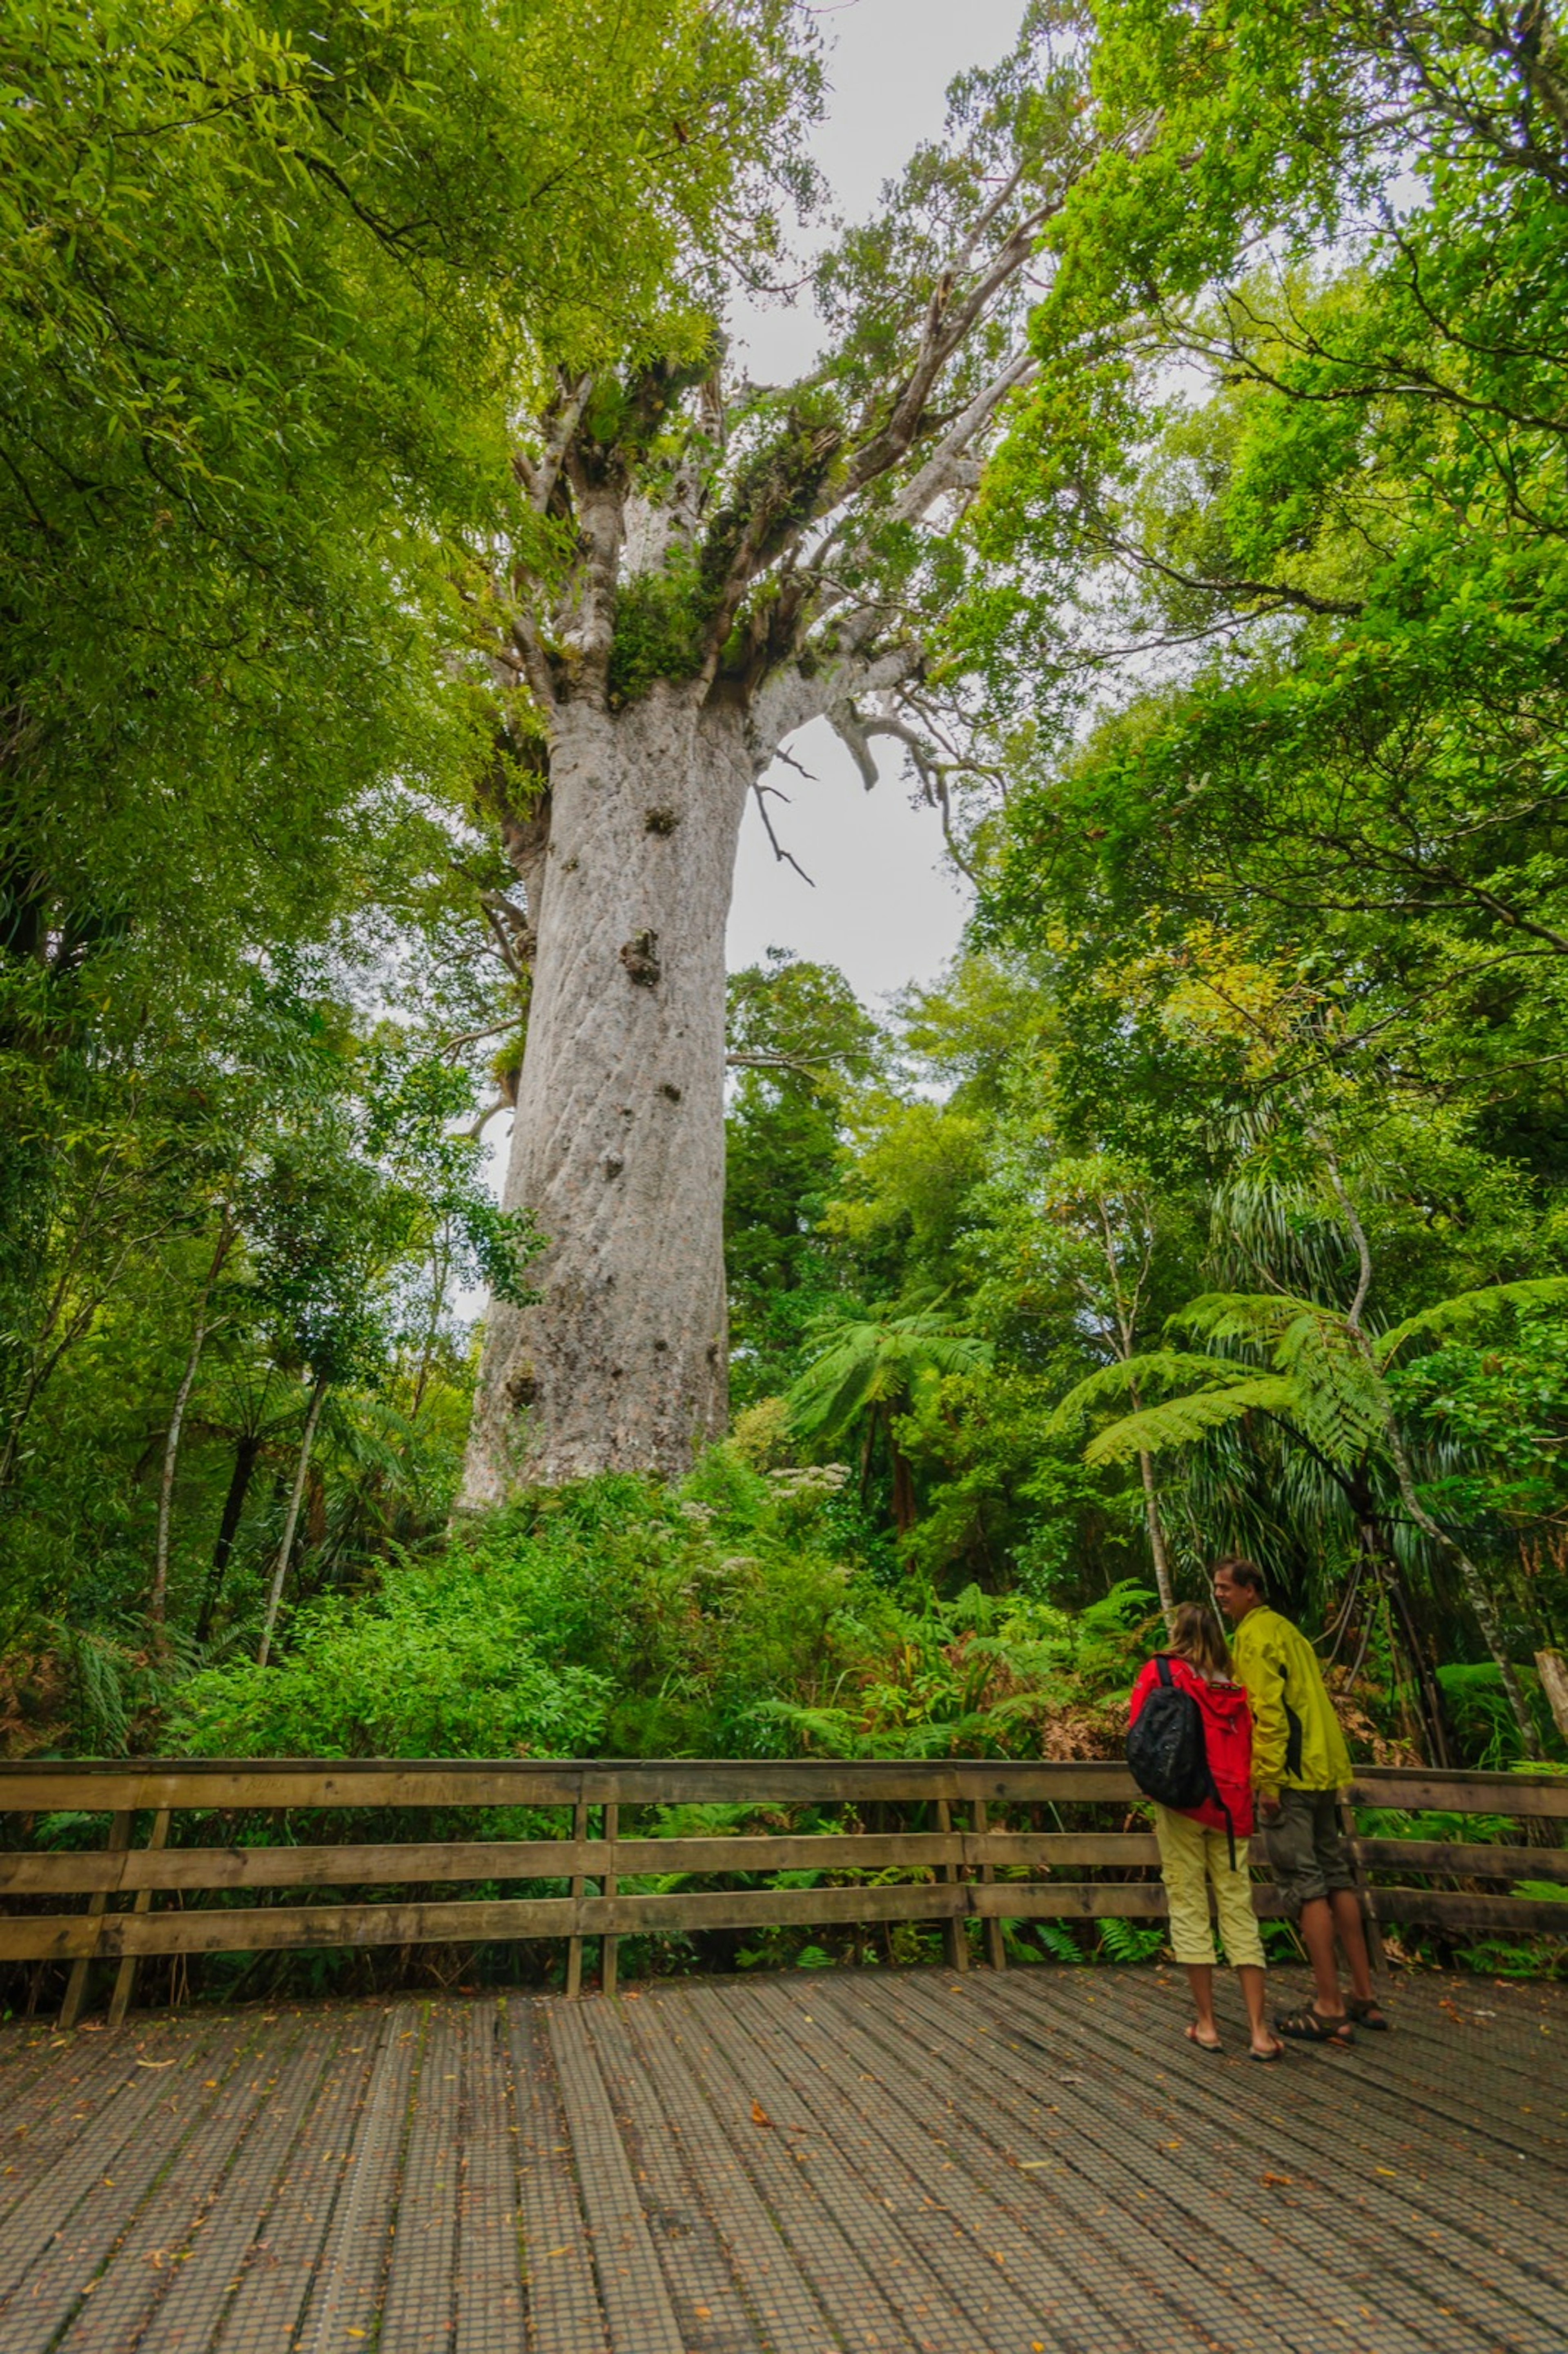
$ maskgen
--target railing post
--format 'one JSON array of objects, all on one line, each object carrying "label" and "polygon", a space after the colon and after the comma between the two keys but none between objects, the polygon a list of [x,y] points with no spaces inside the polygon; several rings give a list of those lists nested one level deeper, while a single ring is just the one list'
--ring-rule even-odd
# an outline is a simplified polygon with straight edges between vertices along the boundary
[{"label": "railing post", "polygon": [[[614,1843],[619,1833],[619,1805],[607,1801],[602,1811],[602,1833],[607,1850],[607,1868],[602,1876],[602,1894],[608,1899],[618,1893],[618,1876],[613,1868]],[[607,1932],[601,1939],[601,1990],[606,1997],[612,1997],[617,1993],[619,1937]]]},{"label": "railing post", "polygon": [[[1001,1922],[999,1916],[987,1915],[985,1921],[985,1939],[988,1963],[996,1970],[1006,1967],[1006,1955]],[[978,1797],[972,1802],[971,1818],[972,1829],[977,1837],[984,1837],[988,1828],[988,1805],[984,1797]],[[994,1867],[989,1861],[980,1865],[980,1882],[988,1886],[994,1883]]]},{"label": "railing post", "polygon": [[[91,1963],[95,1957],[99,1939],[95,1939],[93,1953],[79,1957],[72,1965],[58,2022],[61,2031],[73,2030],[80,2014],[87,1990]],[[106,1852],[122,1853],[129,1848],[132,1820],[131,1811],[115,1812],[111,1817]],[[88,1916],[101,1921],[108,1909],[109,1890],[93,1891],[88,1902]]]},{"label": "railing post", "polygon": [[[585,1875],[580,1869],[574,1872],[570,1879],[569,1893],[574,1903],[574,1927],[568,1942],[566,1995],[569,2001],[580,1997],[583,1940],[580,1929],[581,1904],[585,1891]],[[588,1807],[585,1798],[579,1795],[573,1810],[573,1840],[579,1852],[588,1835]]]},{"label": "railing post", "polygon": [[[138,1956],[125,1954],[120,1961],[108,2015],[108,2027],[112,2031],[118,2030],[123,2023],[132,1998],[138,1967]],[[144,1853],[160,1852],[165,1845],[170,1823],[170,1810],[164,1808],[156,1813]],[[145,1914],[151,1908],[153,1891],[149,1885],[136,1890],[132,1908],[132,1914]]]},{"label": "railing post", "polygon": [[[957,1974],[968,1970],[969,1959],[967,1932],[964,1920],[956,1914],[945,1919],[943,1929],[948,1967]],[[944,1797],[933,1802],[938,1833],[950,1833],[952,1826],[950,1803]],[[942,1882],[955,1884],[963,1881],[963,1867],[948,1861],[938,1866],[938,1876]]]}]

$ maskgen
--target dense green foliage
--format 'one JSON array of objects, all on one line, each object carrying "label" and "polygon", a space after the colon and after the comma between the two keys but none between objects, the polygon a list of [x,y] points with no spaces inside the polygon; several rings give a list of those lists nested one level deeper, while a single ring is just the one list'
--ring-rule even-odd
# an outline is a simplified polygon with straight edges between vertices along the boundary
[{"label": "dense green foliage", "polygon": [[[733,48],[704,47],[705,12],[641,0],[620,48],[577,73],[577,10],[324,12],[255,14],[190,8],[104,78],[114,19],[12,9],[16,40],[53,42],[57,98],[9,124],[23,161],[6,196],[44,260],[4,292],[18,460],[0,507],[10,557],[0,960],[0,1458],[7,1739],[17,1748],[173,1744],[207,1753],[1104,1754],[1159,1592],[1196,1595],[1219,1548],[1254,1552],[1320,1644],[1362,1754],[1499,1764],[1561,1751],[1532,1657],[1568,1641],[1563,759],[1567,107],[1551,26],[1526,40],[1450,10],[1100,0],[1084,169],[1044,233],[1062,263],[1032,329],[1040,361],[972,507],[913,557],[890,525],[874,563],[942,632],[926,682],[950,741],[939,784],[980,896],[965,954],[879,1023],[831,969],[777,953],[732,982],[728,1219],[736,1433],[680,1490],[602,1480],[447,1531],[471,1379],[471,1287],[525,1287],[533,1240],[481,1184],[473,1116],[487,1060],[505,1101],[525,1003],[485,796],[497,710],[461,659],[464,559],[506,502],[505,399],[532,369],[652,348],[699,355],[717,234],[787,147],[787,10],[732,10]],[[669,581],[620,614],[619,694],[681,668],[703,585]],[[836,249],[829,300],[919,278],[892,228]],[[218,69],[234,103],[120,170],[148,112]],[[114,164],[72,243],[59,190],[74,108]],[[874,398],[871,326],[834,360],[834,401]],[[159,391],[124,358],[159,320]],[[136,306],[119,333],[95,239]],[[721,137],[756,99],[732,173]],[[520,187],[546,196],[511,236]]]},{"label": "dense green foliage", "polygon": [[699,0],[358,5],[195,0],[158,8],[14,0],[0,18],[0,1628],[41,1695],[64,1659],[123,1739],[149,1658],[159,1683],[209,1646],[253,1648],[280,1604],[361,1580],[392,1546],[442,1525],[461,1457],[471,1379],[465,1292],[517,1288],[532,1241],[487,1195],[472,1119],[484,1051],[516,1024],[517,987],[482,914],[503,871],[484,801],[505,719],[470,619],[498,534],[546,572],[558,560],[548,525],[527,525],[514,468],[515,419],[541,383],[625,355],[705,347],[723,261],[764,264],[813,80],[790,0],[745,0],[717,19]]}]

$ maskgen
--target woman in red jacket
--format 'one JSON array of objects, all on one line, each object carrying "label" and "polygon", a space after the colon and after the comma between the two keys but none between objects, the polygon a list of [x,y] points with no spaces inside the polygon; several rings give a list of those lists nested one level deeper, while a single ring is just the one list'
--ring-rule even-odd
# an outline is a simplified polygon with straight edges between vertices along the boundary
[{"label": "woman in red jacket", "polygon": [[[1229,1652],[1218,1619],[1206,1605],[1185,1602],[1175,1610],[1168,1658],[1171,1680],[1192,1696],[1201,1711],[1213,1790],[1198,1806],[1180,1811],[1155,1802],[1153,1815],[1169,1906],[1171,1947],[1191,1985],[1197,2017],[1185,2032],[1198,2049],[1217,2052],[1223,2048],[1212,2002],[1215,1949],[1210,1925],[1208,1892],[1212,1885],[1226,1958],[1237,1973],[1248,2016],[1252,2059],[1274,2062],[1284,2050],[1266,2023],[1266,1962],[1251,1895],[1246,1841],[1254,1828],[1251,1780],[1251,1719],[1245,1691],[1233,1678]],[[1157,1659],[1143,1669],[1130,1694],[1129,1721],[1135,1721],[1160,1677]]]}]

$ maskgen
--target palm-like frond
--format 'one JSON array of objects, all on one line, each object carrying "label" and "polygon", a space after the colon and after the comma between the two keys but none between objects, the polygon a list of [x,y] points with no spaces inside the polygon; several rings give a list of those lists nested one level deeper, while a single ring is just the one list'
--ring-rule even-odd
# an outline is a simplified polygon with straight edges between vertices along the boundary
[{"label": "palm-like frond", "polygon": [[1273,1346],[1288,1329],[1299,1322],[1331,1319],[1334,1312],[1309,1299],[1283,1293],[1213,1293],[1202,1295],[1171,1315],[1168,1322],[1176,1329],[1192,1331],[1210,1339]]},{"label": "palm-like frond", "polygon": [[1106,1365],[1074,1386],[1056,1407],[1046,1428],[1054,1436],[1072,1428],[1093,1406],[1134,1393],[1169,1388],[1181,1382],[1221,1384],[1233,1378],[1240,1369],[1235,1361],[1162,1349]]},{"label": "palm-like frond", "polygon": [[1485,1320],[1505,1309],[1554,1306],[1568,1300],[1568,1277],[1520,1280],[1484,1287],[1451,1297],[1411,1316],[1383,1333],[1374,1344],[1378,1363],[1386,1365],[1404,1341],[1420,1333],[1438,1334],[1457,1331],[1468,1324]]},{"label": "palm-like frond", "polygon": [[806,1437],[835,1434],[853,1420],[873,1397],[877,1368],[877,1341],[881,1338],[879,1328],[858,1323],[842,1328],[835,1340],[807,1367],[789,1392],[789,1421],[796,1435]]},{"label": "palm-like frond", "polygon": [[1123,1417],[1091,1440],[1085,1451],[1085,1460],[1093,1466],[1124,1460],[1142,1451],[1153,1454],[1168,1447],[1191,1444],[1213,1430],[1257,1408],[1293,1416],[1298,1399],[1295,1383],[1277,1373],[1249,1372],[1245,1379],[1231,1381],[1227,1386],[1198,1390]]},{"label": "palm-like frond", "polygon": [[938,1305],[863,1317],[831,1328],[824,1345],[789,1392],[791,1427],[800,1437],[835,1437],[870,1405],[903,1401],[921,1378],[973,1372],[990,1362],[991,1347],[943,1315]]}]

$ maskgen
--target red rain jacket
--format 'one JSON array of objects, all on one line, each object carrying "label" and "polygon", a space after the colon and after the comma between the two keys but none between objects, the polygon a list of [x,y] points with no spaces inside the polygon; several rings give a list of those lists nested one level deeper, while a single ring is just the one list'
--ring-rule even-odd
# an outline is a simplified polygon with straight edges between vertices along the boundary
[{"label": "red rain jacket", "polygon": [[[1230,1810],[1231,1827],[1238,1840],[1251,1835],[1255,1825],[1251,1776],[1252,1719],[1245,1687],[1228,1681],[1210,1682],[1184,1659],[1167,1653],[1172,1681],[1193,1696],[1202,1710],[1207,1755],[1215,1787]],[[1158,1683],[1158,1668],[1151,1659],[1141,1670],[1129,1697],[1129,1723],[1135,1722],[1150,1690]],[[1182,1812],[1209,1828],[1225,1829],[1225,1814],[1212,1797]]]}]

